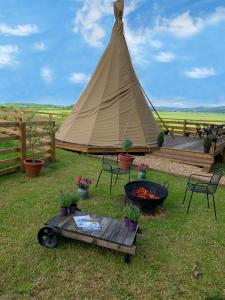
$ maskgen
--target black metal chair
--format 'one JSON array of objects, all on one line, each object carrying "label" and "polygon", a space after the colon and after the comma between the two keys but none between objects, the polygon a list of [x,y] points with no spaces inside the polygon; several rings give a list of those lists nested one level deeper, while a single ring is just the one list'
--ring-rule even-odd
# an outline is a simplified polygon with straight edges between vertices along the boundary
[{"label": "black metal chair", "polygon": [[[215,215],[215,219],[217,219],[217,215],[216,211],[215,200],[214,196],[217,190],[218,185],[221,179],[224,174],[224,170],[218,170],[211,176],[195,174],[190,175],[188,182],[187,181],[186,189],[183,201],[184,205],[186,198],[188,190],[189,192],[190,190],[191,194],[187,210],[187,214],[189,213],[190,205],[192,200],[193,194],[194,193],[200,193],[205,194],[207,195],[207,199],[208,207],[209,209],[209,195],[211,195],[213,200],[214,211]],[[208,178],[208,182],[204,182],[198,181],[199,182],[193,181],[193,176],[199,177],[203,179],[204,178]]]},{"label": "black metal chair", "polygon": [[[130,170],[126,170],[119,168],[118,161],[118,155],[115,153],[103,153],[102,161],[102,165],[101,170],[98,177],[97,181],[96,186],[97,187],[101,176],[103,171],[108,172],[110,175],[110,195],[111,195],[113,179],[113,175],[117,175],[116,176],[114,184],[116,184],[118,179],[118,176],[127,174],[128,176],[129,182],[130,180]],[[112,155],[116,156],[116,160],[114,160]]]},{"label": "black metal chair", "polygon": [[200,140],[201,138],[203,134],[203,133],[202,129],[200,125],[196,125],[195,139],[197,137],[199,137]]}]

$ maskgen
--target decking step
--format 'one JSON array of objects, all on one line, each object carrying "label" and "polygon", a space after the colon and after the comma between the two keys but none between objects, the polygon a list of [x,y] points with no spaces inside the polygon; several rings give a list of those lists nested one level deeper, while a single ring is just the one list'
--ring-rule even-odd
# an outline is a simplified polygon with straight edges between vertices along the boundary
[{"label": "decking step", "polygon": [[211,167],[213,163],[213,160],[208,160],[192,157],[187,157],[176,155],[159,152],[155,152],[151,155],[157,157],[167,158],[171,160],[185,164],[200,166],[205,167]]}]

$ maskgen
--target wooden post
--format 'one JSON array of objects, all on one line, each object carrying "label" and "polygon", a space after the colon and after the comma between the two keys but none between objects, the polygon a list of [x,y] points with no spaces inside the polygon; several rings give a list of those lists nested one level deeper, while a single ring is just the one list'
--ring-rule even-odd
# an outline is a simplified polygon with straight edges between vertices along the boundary
[{"label": "wooden post", "polygon": [[183,134],[185,137],[187,123],[187,120],[184,120],[183,129]]},{"label": "wooden post", "polygon": [[[52,130],[50,133],[50,149],[51,157],[51,161],[55,161],[55,132]],[[55,121],[50,121],[50,124],[53,129],[54,129],[55,125]]]},{"label": "wooden post", "polygon": [[216,151],[216,142],[212,142],[210,149],[210,154],[213,154],[214,155]]},{"label": "wooden post", "polygon": [[225,148],[223,151],[222,157],[222,161],[224,164],[225,160]]},{"label": "wooden post", "polygon": [[26,122],[20,122],[19,127],[20,144],[20,167],[21,171],[24,171],[24,166],[23,161],[26,160]]}]

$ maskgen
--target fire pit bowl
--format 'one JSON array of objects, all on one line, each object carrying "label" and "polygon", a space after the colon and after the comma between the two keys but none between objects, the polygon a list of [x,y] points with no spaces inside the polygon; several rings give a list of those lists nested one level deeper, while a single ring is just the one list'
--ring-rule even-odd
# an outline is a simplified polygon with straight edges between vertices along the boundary
[{"label": "fire pit bowl", "polygon": [[[168,195],[168,191],[166,187],[154,182],[148,181],[132,181],[127,183],[124,187],[126,196],[126,200],[128,200],[139,206],[143,206],[150,209],[154,209],[158,206],[162,204],[167,197]],[[153,197],[145,199],[137,196],[137,192],[140,188],[144,188],[145,189],[152,194],[157,197],[157,199]]]}]

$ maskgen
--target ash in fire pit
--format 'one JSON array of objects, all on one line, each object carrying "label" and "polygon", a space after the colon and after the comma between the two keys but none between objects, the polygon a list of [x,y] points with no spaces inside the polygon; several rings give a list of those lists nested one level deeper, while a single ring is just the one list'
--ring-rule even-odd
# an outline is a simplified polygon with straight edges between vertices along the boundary
[{"label": "ash in fire pit", "polygon": [[156,207],[162,204],[167,197],[168,195],[168,191],[166,187],[154,182],[148,181],[134,181],[127,183],[124,187],[126,195],[126,197],[125,201],[130,202],[141,207],[142,208],[153,210],[154,213]]}]

